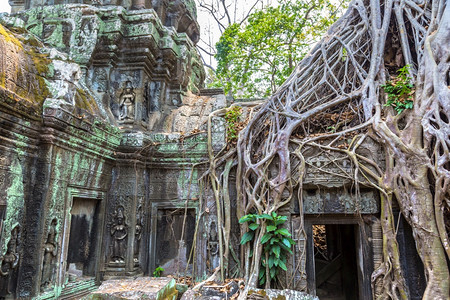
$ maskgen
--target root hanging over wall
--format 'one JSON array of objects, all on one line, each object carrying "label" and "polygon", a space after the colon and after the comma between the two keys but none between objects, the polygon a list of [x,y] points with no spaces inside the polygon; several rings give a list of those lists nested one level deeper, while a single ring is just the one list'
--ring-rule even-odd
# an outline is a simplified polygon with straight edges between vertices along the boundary
[{"label": "root hanging over wall", "polygon": [[[450,8],[446,1],[376,1],[355,0],[351,2],[345,15],[331,27],[327,34],[300,63],[285,83],[268,101],[253,108],[248,123],[240,133],[236,146],[215,156],[210,150],[210,175],[217,202],[221,231],[222,279],[226,270],[228,257],[229,227],[229,199],[224,202],[221,195],[231,168],[236,170],[237,206],[238,218],[250,213],[269,214],[289,203],[298,189],[301,206],[302,177],[305,171],[304,151],[339,154],[352,162],[352,168],[332,174],[353,181],[357,196],[360,184],[378,190],[381,196],[381,226],[383,234],[383,259],[371,278],[377,286],[377,299],[408,299],[408,292],[400,264],[400,254],[396,239],[396,231],[392,212],[393,202],[397,201],[403,216],[412,228],[417,250],[424,265],[427,281],[424,299],[447,299],[449,295],[449,268],[446,261],[450,256],[448,221],[445,216],[450,206]],[[260,241],[266,229],[263,221],[252,242],[242,247],[241,260],[241,271],[246,281],[246,289],[240,296],[244,300],[249,289],[257,286],[260,263],[264,256]],[[401,103],[389,104],[388,94],[383,87],[388,82],[397,82],[398,70],[405,67],[409,70],[406,80],[413,87],[407,95],[398,98]],[[385,165],[379,166],[373,158],[358,152],[358,148],[370,138],[384,147]],[[412,108],[395,109],[406,103],[405,96],[413,102]],[[241,229],[241,235],[249,230],[244,222]]]}]

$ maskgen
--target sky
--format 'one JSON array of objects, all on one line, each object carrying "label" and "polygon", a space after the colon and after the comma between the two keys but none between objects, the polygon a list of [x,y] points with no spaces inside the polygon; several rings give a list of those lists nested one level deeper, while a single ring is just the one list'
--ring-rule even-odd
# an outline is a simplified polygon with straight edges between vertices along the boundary
[{"label": "sky", "polygon": [[6,12],[10,13],[10,7],[8,3],[8,0],[0,0],[0,13],[5,12]]}]

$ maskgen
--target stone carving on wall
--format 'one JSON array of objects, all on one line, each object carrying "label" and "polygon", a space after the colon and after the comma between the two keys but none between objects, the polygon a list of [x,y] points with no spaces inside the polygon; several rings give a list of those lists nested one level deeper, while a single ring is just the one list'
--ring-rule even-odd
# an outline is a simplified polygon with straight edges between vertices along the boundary
[{"label": "stone carving on wall", "polygon": [[65,20],[46,20],[42,27],[42,37],[45,42],[53,43],[53,42],[57,41],[57,46],[61,49],[67,50],[70,46],[70,38],[73,30],[72,25],[69,21]]},{"label": "stone carving on wall", "polygon": [[117,210],[113,214],[113,221],[110,232],[112,239],[111,251],[111,255],[110,262],[113,263],[124,263],[126,254],[127,243],[128,227],[125,221],[124,208],[123,206],[118,206]]},{"label": "stone carving on wall", "polygon": [[107,86],[108,76],[107,72],[105,68],[96,68],[94,71],[94,81],[97,85],[97,92],[102,92],[102,93],[107,91]]},{"label": "stone carving on wall", "polygon": [[53,272],[53,268],[56,257],[58,251],[57,242],[57,223],[58,225],[57,219],[53,219],[51,223],[50,227],[44,247],[44,256],[42,268],[41,289],[46,289],[51,285]]},{"label": "stone carving on wall", "polygon": [[216,221],[212,220],[214,221],[211,221],[210,226],[208,242],[207,251],[208,249],[208,259],[210,266],[211,270],[219,266],[219,250],[218,235]]},{"label": "stone carving on wall", "polygon": [[135,232],[134,247],[134,262],[138,262],[139,260],[140,242],[142,237],[143,223],[143,217],[142,206],[139,206],[137,211],[136,222]]},{"label": "stone carving on wall", "polygon": [[126,80],[124,89],[119,98],[119,120],[122,121],[134,121],[135,115],[135,101],[136,95],[134,91],[132,90],[134,89],[132,85],[131,81],[127,81]]},{"label": "stone carving on wall", "polygon": [[145,98],[148,108],[149,113],[160,111],[161,110],[161,106],[160,102],[162,101],[162,97],[165,91],[164,90],[164,84],[165,83],[156,81],[157,82],[148,82],[146,85],[145,94]]},{"label": "stone carving on wall", "polygon": [[13,272],[17,268],[19,261],[19,255],[17,247],[19,240],[19,235],[20,227],[15,225],[11,232],[11,237],[7,245],[7,250],[5,254],[0,257],[0,273],[1,277],[0,284],[0,295],[7,295],[12,293],[11,284],[13,280]]}]

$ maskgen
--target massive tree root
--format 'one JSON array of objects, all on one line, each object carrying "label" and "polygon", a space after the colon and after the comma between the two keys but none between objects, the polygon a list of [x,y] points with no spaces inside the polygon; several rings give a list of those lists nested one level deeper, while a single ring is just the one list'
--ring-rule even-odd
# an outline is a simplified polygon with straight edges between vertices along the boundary
[{"label": "massive tree root", "polygon": [[[213,178],[218,197],[221,186],[214,171],[233,157],[236,161],[238,217],[254,212],[261,214],[274,212],[291,201],[294,191],[300,188],[305,167],[302,153],[313,148],[318,152],[339,153],[352,162],[351,172],[342,170],[342,174],[334,174],[351,180],[356,187],[362,184],[379,190],[381,197],[381,222],[383,233],[383,262],[371,277],[383,289],[374,296],[380,299],[408,299],[408,292],[400,265],[400,256],[392,211],[393,201],[397,201],[404,217],[411,226],[419,255],[424,265],[427,281],[424,299],[447,299],[449,295],[449,271],[447,260],[450,256],[450,249],[444,214],[450,207],[450,89],[450,6],[444,1],[401,0],[371,1],[356,0],[351,3],[347,12],[329,31],[326,36],[302,61],[290,77],[272,98],[260,106],[240,135],[236,147],[218,157],[210,157],[214,163],[209,171]],[[381,86],[396,74],[397,69],[409,65],[411,80],[415,88],[413,108],[397,113],[392,107],[386,106],[386,96]],[[244,299],[249,288],[256,287],[262,252],[260,240],[264,232],[263,226],[253,244],[244,248],[242,270],[247,282],[246,291],[240,296]],[[368,138],[375,140],[383,146],[386,157],[386,166],[380,166],[370,157],[358,153],[358,147]],[[232,164],[227,163],[227,175]],[[253,257],[247,255],[253,247]],[[225,242],[229,238],[224,230]],[[243,234],[248,228],[242,227]]]}]

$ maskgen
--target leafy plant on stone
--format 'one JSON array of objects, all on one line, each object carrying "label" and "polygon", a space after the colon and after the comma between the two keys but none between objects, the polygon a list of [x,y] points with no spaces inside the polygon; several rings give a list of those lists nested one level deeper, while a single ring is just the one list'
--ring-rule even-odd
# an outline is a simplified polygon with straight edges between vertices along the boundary
[{"label": "leafy plant on stone", "polygon": [[385,106],[393,107],[398,114],[402,112],[406,109],[412,109],[413,105],[414,87],[412,83],[412,79],[409,75],[409,70],[410,66],[406,65],[398,70],[398,76],[389,81],[385,85],[381,85],[381,86],[387,94],[388,98]]},{"label": "leafy plant on stone", "polygon": [[226,112],[224,117],[226,121],[227,137],[227,142],[230,143],[235,143],[237,139],[239,131],[239,128],[240,118],[242,114],[242,107],[238,106],[233,106]]},{"label": "leafy plant on stone", "polygon": [[[295,243],[291,238],[291,235],[287,229],[281,227],[287,220],[287,216],[280,216],[273,212],[270,214],[249,214],[242,217],[239,221],[240,224],[248,222],[249,231],[244,234],[241,240],[241,244],[244,245],[249,242],[254,241],[255,234],[257,230],[262,228],[265,232],[260,241],[261,244],[264,245],[264,255],[262,260],[258,278],[260,286],[266,283],[268,277],[270,278],[268,282],[275,280],[281,269],[282,270],[287,271],[286,263],[287,253],[293,254],[291,248]],[[260,227],[261,223],[257,223],[260,219],[266,226]],[[253,255],[252,250],[249,255]]]},{"label": "leafy plant on stone", "polygon": [[165,271],[164,268],[163,268],[159,266],[153,271],[153,277],[161,277],[162,273]]}]

